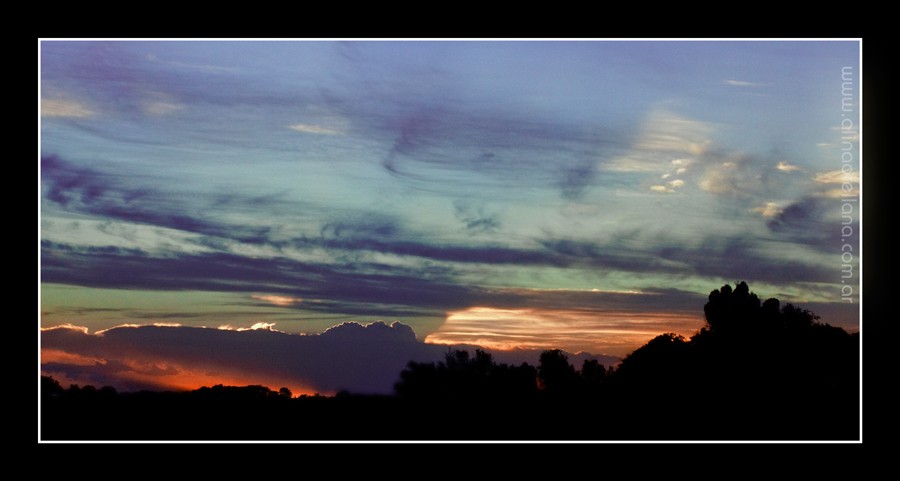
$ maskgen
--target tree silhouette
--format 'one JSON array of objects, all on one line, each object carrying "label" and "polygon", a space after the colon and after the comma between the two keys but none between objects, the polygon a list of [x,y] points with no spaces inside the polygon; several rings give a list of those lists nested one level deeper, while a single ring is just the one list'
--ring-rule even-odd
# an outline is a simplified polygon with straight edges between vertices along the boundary
[{"label": "tree silhouette", "polygon": [[64,395],[65,391],[58,381],[49,376],[41,375],[41,394],[43,398],[58,398]]},{"label": "tree silhouette", "polygon": [[401,381],[395,385],[395,392],[402,397],[413,398],[504,398],[518,396],[527,396],[535,392],[535,369],[529,365],[511,366],[495,363],[491,354],[477,349],[473,358],[466,350],[456,350],[446,353],[444,362],[430,363],[410,362],[400,374]]},{"label": "tree silhouette", "polygon": [[563,395],[570,394],[577,389],[578,375],[574,368],[568,361],[568,358],[560,349],[545,351],[540,355],[538,373],[539,387],[545,392],[556,395]]}]

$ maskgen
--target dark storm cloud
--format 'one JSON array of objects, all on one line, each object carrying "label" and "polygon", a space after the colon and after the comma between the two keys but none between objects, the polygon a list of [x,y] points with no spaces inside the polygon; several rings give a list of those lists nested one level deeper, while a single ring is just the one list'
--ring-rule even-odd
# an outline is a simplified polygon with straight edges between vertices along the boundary
[{"label": "dark storm cloud", "polygon": [[[43,330],[41,334],[42,348],[94,360],[96,362],[79,364],[54,361],[42,363],[42,372],[98,386],[111,385],[123,391],[164,385],[180,375],[214,372],[221,378],[253,378],[301,386],[318,392],[391,393],[400,373],[409,361],[428,362],[442,360],[449,346],[426,344],[418,339],[410,327],[397,322],[390,325],[377,321],[371,324],[344,323],[315,335],[288,334],[268,329],[238,331],[203,328],[160,326],[118,327],[95,334],[89,334],[80,329],[58,328]],[[521,363],[526,360],[535,364],[540,350],[518,350],[513,352],[498,354],[503,362]],[[599,359],[607,365],[619,359],[600,355]],[[576,361],[595,357],[581,354],[572,358]]]}]

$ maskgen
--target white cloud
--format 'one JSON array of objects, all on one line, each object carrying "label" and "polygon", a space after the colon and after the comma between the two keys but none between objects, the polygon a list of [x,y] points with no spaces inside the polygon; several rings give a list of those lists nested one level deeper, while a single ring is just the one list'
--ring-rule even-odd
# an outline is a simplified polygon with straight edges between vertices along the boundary
[{"label": "white cloud", "polygon": [[202,71],[209,73],[228,73],[237,71],[237,69],[233,68],[207,64],[201,64],[182,62],[161,60],[156,54],[147,54],[146,59],[151,62],[169,66]]},{"label": "white cloud", "polygon": [[673,166],[676,168],[685,167],[693,161],[690,157],[684,159],[683,156],[700,156],[707,152],[712,142],[709,137],[713,129],[711,124],[683,117],[666,110],[659,109],[650,113],[629,153],[614,159],[603,166],[608,170],[624,172],[658,172],[667,170]]},{"label": "white cloud", "polygon": [[795,165],[790,164],[786,161],[783,160],[778,163],[776,167],[778,171],[787,172],[801,171],[804,170]]},{"label": "white cloud", "polygon": [[154,116],[162,116],[169,115],[181,110],[185,107],[170,95],[160,92],[151,92],[146,94],[146,98],[141,102],[140,107],[144,114]]},{"label": "white cloud", "polygon": [[702,179],[699,183],[701,189],[709,193],[717,195],[741,195],[746,194],[752,183],[758,180],[747,173],[745,167],[745,162],[729,161],[725,161],[714,164],[707,168]]},{"label": "white cloud", "polygon": [[665,111],[657,111],[652,114],[645,125],[645,130],[636,143],[635,148],[642,151],[683,153],[693,155],[699,155],[704,153],[711,142],[708,137],[712,130],[709,124],[679,116],[673,113]]},{"label": "white cloud", "polygon": [[299,123],[288,126],[289,129],[299,132],[306,133],[318,134],[323,135],[338,135],[342,133],[340,130],[338,130],[317,125]]},{"label": "white cloud", "polygon": [[771,218],[776,216],[780,214],[783,210],[777,203],[771,202],[765,202],[767,203],[749,210],[752,212],[760,213],[764,218]]},{"label": "white cloud", "polygon": [[726,85],[740,87],[760,87],[765,86],[771,84],[766,83],[752,82],[733,79],[727,79],[722,82]]},{"label": "white cloud", "polygon": [[853,185],[848,191],[843,188],[831,189],[814,194],[819,197],[823,197],[835,199],[840,198],[850,198],[859,196],[860,191],[857,185]]},{"label": "white cloud", "polygon": [[182,109],[183,105],[171,102],[159,101],[150,101],[142,104],[142,111],[146,114],[156,116],[162,116],[171,114]]},{"label": "white cloud", "polygon": [[81,118],[91,117],[97,114],[85,104],[77,101],[58,99],[41,99],[41,116],[46,117]]},{"label": "white cloud", "polygon": [[675,189],[685,186],[685,182],[680,179],[675,179],[668,182],[664,185],[656,184],[658,185],[652,185],[650,188],[652,191],[662,193],[673,193],[677,191]]},{"label": "white cloud", "polygon": [[816,183],[830,184],[859,183],[860,179],[858,171],[852,171],[846,172],[839,170],[818,173],[813,179]]}]

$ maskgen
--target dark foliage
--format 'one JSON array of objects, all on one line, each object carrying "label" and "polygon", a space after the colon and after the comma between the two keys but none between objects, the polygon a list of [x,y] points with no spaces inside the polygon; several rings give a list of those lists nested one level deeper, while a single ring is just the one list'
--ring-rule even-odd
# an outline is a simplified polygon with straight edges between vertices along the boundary
[{"label": "dark foliage", "polygon": [[728,285],[711,292],[704,308],[708,324],[689,339],[671,333],[659,335],[630,354],[615,368],[586,360],[578,371],[558,349],[543,352],[538,366],[497,364],[488,352],[449,351],[441,363],[410,363],[400,375],[395,396],[362,396],[343,392],[334,397],[308,396],[293,397],[287,388],[274,392],[263,386],[232,387],[219,385],[188,392],[157,392],[117,393],[114,388],[71,385],[67,390],[50,377],[41,377],[41,435],[46,440],[252,440],[404,439],[417,440],[487,439],[492,440],[593,439],[690,440],[854,440],[859,438],[859,336],[817,321],[819,317],[804,309],[771,298],[762,303],[743,281],[733,289]]}]

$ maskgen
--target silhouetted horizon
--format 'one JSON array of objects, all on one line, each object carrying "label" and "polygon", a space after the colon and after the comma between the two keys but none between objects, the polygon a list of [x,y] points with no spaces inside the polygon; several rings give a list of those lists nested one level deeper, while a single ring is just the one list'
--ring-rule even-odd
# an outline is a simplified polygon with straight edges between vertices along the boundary
[{"label": "silhouetted horizon", "polygon": [[[707,325],[688,340],[672,333],[660,334],[613,366],[604,366],[593,359],[584,359],[579,369],[562,350],[543,350],[537,365],[498,363],[487,351],[448,350],[440,362],[407,362],[391,395],[372,396],[343,391],[331,396],[301,394],[295,397],[287,386],[276,391],[261,385],[233,386],[218,385],[183,391],[119,393],[115,388],[71,385],[65,390],[52,376],[41,377],[42,436],[46,439],[121,439],[228,439],[232,440],[343,439],[511,439],[784,440],[853,440],[859,437],[859,336],[821,322],[814,312],[770,298],[762,303],[743,281],[734,288],[727,284],[711,292],[704,308]],[[305,434],[279,431],[285,426],[254,425],[236,413],[275,412],[309,429]],[[180,412],[187,407],[196,411],[215,407],[226,418],[179,425]],[[391,411],[393,424],[387,425],[346,412],[349,408],[368,413],[372,407]],[[441,416],[463,425],[429,419],[436,426],[424,427],[415,418],[438,407]],[[111,424],[82,425],[73,419],[97,419],[73,414],[86,411],[105,415]],[[447,429],[481,425],[502,426],[502,432],[463,431],[447,436]],[[146,408],[159,413],[152,423],[135,423],[125,412],[144,413]],[[580,420],[572,416],[587,405],[612,415]],[[669,422],[656,425],[656,412],[666,412]],[[758,352],[767,354],[760,362]],[[318,424],[312,419],[329,419]]]}]

